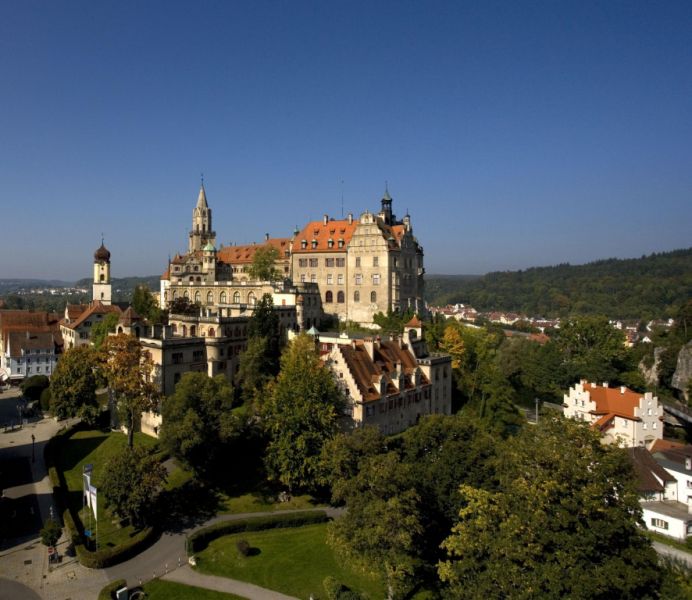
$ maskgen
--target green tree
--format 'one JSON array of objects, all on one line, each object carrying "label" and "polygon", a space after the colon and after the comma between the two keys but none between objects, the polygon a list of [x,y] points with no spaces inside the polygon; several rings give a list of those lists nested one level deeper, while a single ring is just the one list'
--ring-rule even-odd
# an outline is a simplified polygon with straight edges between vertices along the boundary
[{"label": "green tree", "polygon": [[141,316],[145,318],[149,321],[156,324],[161,323],[163,318],[163,313],[149,289],[146,285],[139,285],[135,287],[132,298],[132,305],[135,311]]},{"label": "green tree", "polygon": [[102,371],[110,389],[114,396],[120,418],[128,430],[128,446],[132,448],[134,441],[134,432],[143,412],[157,409],[160,395],[159,387],[154,380],[154,365],[150,354],[144,351],[138,339],[127,334],[119,334],[107,338],[99,352],[99,359]]},{"label": "green tree", "polygon": [[338,416],[343,405],[343,398],[332,374],[319,358],[312,338],[304,333],[295,338],[282,354],[280,371],[276,381],[267,386],[266,396],[260,408],[262,423],[269,439],[265,461],[269,477],[280,482],[291,490],[298,488],[312,488],[318,475],[320,455],[323,444],[336,434]]},{"label": "green tree", "polygon": [[152,450],[141,446],[124,448],[108,460],[105,467],[108,477],[103,480],[100,489],[107,503],[120,517],[129,519],[136,528],[145,525],[148,521],[155,503],[155,499],[166,480],[166,470]]},{"label": "green tree", "polygon": [[248,323],[248,338],[254,338],[258,337],[266,339],[265,358],[265,364],[262,366],[267,370],[270,375],[274,376],[278,373],[282,344],[280,321],[279,315],[275,308],[270,294],[264,294],[254,308],[253,313]]},{"label": "green tree", "polygon": [[104,318],[99,322],[93,325],[90,332],[90,338],[91,342],[96,349],[100,348],[109,333],[114,333],[120,316],[116,313],[112,312],[106,314]]},{"label": "green tree", "polygon": [[460,487],[463,505],[451,534],[442,544],[449,557],[438,566],[439,575],[455,598],[574,598],[593,599],[657,597],[661,579],[655,552],[638,525],[641,513],[630,464],[623,449],[602,445],[598,433],[580,423],[555,418],[543,420],[538,426],[524,428],[518,436],[509,439],[498,453],[497,470],[499,482],[498,492],[465,485]]},{"label": "green tree", "polygon": [[60,525],[56,520],[49,518],[44,522],[43,527],[40,532],[41,540],[42,544],[49,547],[54,547],[58,542],[62,533],[62,529]]},{"label": "green tree", "polygon": [[607,318],[602,316],[588,316],[569,319],[561,323],[560,328],[555,337],[555,342],[561,354],[566,375],[572,382],[584,378],[594,382],[619,382],[618,376],[625,362],[624,334],[609,323]]},{"label": "green tree", "polygon": [[96,353],[91,347],[84,345],[69,349],[61,356],[52,375],[50,383],[50,405],[52,413],[60,420],[78,416],[85,416],[89,420],[89,416],[94,414],[94,410],[98,409],[96,397],[96,392],[98,381],[98,365]]},{"label": "green tree", "polygon": [[335,500],[345,502],[347,509],[344,515],[329,525],[328,542],[343,559],[367,572],[380,575],[388,587],[388,598],[402,598],[410,591],[412,579],[420,563],[419,555],[423,530],[420,520],[420,500],[412,482],[410,467],[400,461],[396,452],[390,452],[386,454],[364,458],[356,476],[349,479],[348,484],[335,488]]},{"label": "green tree", "polygon": [[276,261],[280,258],[279,251],[274,247],[267,244],[257,249],[253,256],[252,263],[248,271],[250,278],[255,280],[268,281],[273,281],[279,279],[281,275],[276,267]]},{"label": "green tree", "polygon": [[165,399],[162,403],[161,445],[200,476],[207,477],[213,476],[221,461],[227,460],[229,443],[237,437],[242,428],[242,420],[232,412],[233,391],[225,376],[219,375],[212,379],[204,373],[186,373],[177,384],[173,395]]},{"label": "green tree", "polygon": [[235,377],[236,385],[240,387],[240,392],[243,403],[249,406],[254,403],[260,393],[272,378],[273,365],[267,355],[267,339],[262,337],[249,337],[245,349],[240,356],[238,371]]}]

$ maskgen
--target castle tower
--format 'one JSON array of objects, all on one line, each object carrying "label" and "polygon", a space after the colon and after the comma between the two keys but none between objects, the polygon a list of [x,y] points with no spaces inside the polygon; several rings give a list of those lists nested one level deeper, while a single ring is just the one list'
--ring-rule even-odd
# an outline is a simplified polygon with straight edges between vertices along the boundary
[{"label": "castle tower", "polygon": [[385,188],[385,192],[381,201],[381,210],[378,216],[385,224],[390,225],[394,223],[394,216],[392,210],[392,199],[388,191],[388,187],[386,184]]},{"label": "castle tower", "polygon": [[94,264],[92,294],[92,300],[101,302],[107,305],[111,304],[110,260],[110,253],[104,244],[102,239],[102,245],[94,252]]},{"label": "castle tower", "polygon": [[189,253],[201,250],[209,243],[215,246],[216,242],[215,233],[212,228],[212,212],[207,203],[206,195],[204,186],[202,182],[198,196],[197,203],[193,211],[192,228],[189,234]]}]

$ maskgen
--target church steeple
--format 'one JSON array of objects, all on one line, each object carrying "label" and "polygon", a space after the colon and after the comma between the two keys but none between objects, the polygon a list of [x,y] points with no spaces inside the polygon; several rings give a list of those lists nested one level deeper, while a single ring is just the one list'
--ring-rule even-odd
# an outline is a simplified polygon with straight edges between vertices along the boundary
[{"label": "church steeple", "polygon": [[107,305],[111,304],[110,258],[111,254],[105,246],[103,236],[101,246],[94,252],[94,269],[92,291],[92,300],[101,302]]},{"label": "church steeple", "polygon": [[193,210],[192,227],[189,236],[189,252],[194,252],[202,249],[209,243],[216,245],[215,233],[212,227],[212,211],[209,207],[207,201],[203,178],[201,184],[196,205]]}]

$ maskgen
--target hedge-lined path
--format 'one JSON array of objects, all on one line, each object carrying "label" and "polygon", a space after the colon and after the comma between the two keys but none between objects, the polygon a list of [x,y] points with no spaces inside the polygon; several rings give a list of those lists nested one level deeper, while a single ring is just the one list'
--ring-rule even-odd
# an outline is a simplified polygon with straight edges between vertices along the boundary
[{"label": "hedge-lined path", "polygon": [[293,597],[252,584],[223,577],[202,574],[194,570],[189,566],[184,566],[164,576],[163,579],[184,584],[208,589],[221,592],[234,594],[252,600],[297,600]]}]

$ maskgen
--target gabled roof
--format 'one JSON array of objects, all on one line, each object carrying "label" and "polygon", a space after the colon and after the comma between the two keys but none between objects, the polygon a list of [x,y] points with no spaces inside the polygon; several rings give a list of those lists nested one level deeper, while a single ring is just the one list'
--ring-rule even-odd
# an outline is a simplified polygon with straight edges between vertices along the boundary
[{"label": "gabled roof", "polygon": [[675,483],[676,479],[667,472],[663,467],[659,465],[651,454],[646,448],[640,447],[627,448],[628,454],[632,463],[637,479],[637,488],[640,493],[649,492],[661,492],[665,490],[665,482],[671,482]]},{"label": "gabled roof", "polygon": [[[365,401],[376,400],[380,398],[379,381],[384,376],[387,395],[400,393],[399,382],[395,375],[396,371],[395,363],[399,363],[404,374],[404,389],[412,389],[415,385],[412,376],[418,365],[414,357],[406,350],[402,348],[395,342],[373,342],[373,358],[368,352],[366,345],[367,341],[355,340],[352,345],[343,345],[337,346],[343,357]],[[428,384],[429,382],[422,370],[420,374],[422,384]]]},{"label": "gabled roof", "polygon": [[65,328],[75,329],[95,314],[103,314],[114,313],[119,314],[123,311],[117,305],[113,304],[107,305],[97,300],[91,303],[88,309],[81,314],[74,322],[69,323],[64,323]]},{"label": "gabled roof", "polygon": [[247,264],[252,263],[255,253],[261,248],[269,246],[279,250],[279,259],[285,258],[286,251],[290,251],[290,238],[271,238],[260,244],[254,244],[239,246],[225,246],[217,251],[217,261],[222,263],[231,264]]},{"label": "gabled roof", "polygon": [[6,347],[11,356],[21,356],[23,350],[40,350],[53,349],[57,346],[62,346],[62,339],[57,337],[57,333],[50,331],[36,332],[34,333],[17,331],[9,333],[8,340]]},{"label": "gabled roof", "polygon": [[669,447],[663,449],[659,446],[653,454],[658,458],[659,457],[663,458],[671,462],[684,466],[687,458],[692,458],[692,445],[684,445],[677,447]]},{"label": "gabled roof", "polygon": [[612,414],[626,418],[633,419],[639,419],[635,416],[634,409],[639,407],[640,398],[644,395],[633,391],[625,387],[609,388],[611,387],[596,386],[587,382],[583,384],[584,391],[589,392],[591,401],[596,402],[596,408],[594,414],[598,415],[605,414]]},{"label": "gabled roof", "polygon": [[[296,253],[325,252],[346,252],[349,243],[358,225],[358,221],[354,219],[350,222],[346,219],[339,220],[328,220],[325,224],[324,220],[310,222],[293,238],[292,251]],[[307,243],[306,248],[301,247],[304,239]],[[343,240],[343,246],[339,248],[339,240]],[[332,240],[332,247],[329,246],[329,240]],[[317,243],[313,249],[313,240]]]},{"label": "gabled roof", "polygon": [[89,306],[88,304],[67,304],[65,313],[67,318],[71,321],[76,320],[84,311],[88,310]]},{"label": "gabled roof", "polygon": [[118,323],[122,325],[129,326],[136,322],[142,321],[143,319],[134,309],[132,306],[128,306],[128,307],[121,315],[119,319]]},{"label": "gabled roof", "polygon": [[418,317],[418,316],[414,314],[414,315],[410,320],[409,322],[404,325],[404,327],[409,328],[421,328],[423,324],[422,323]]}]

